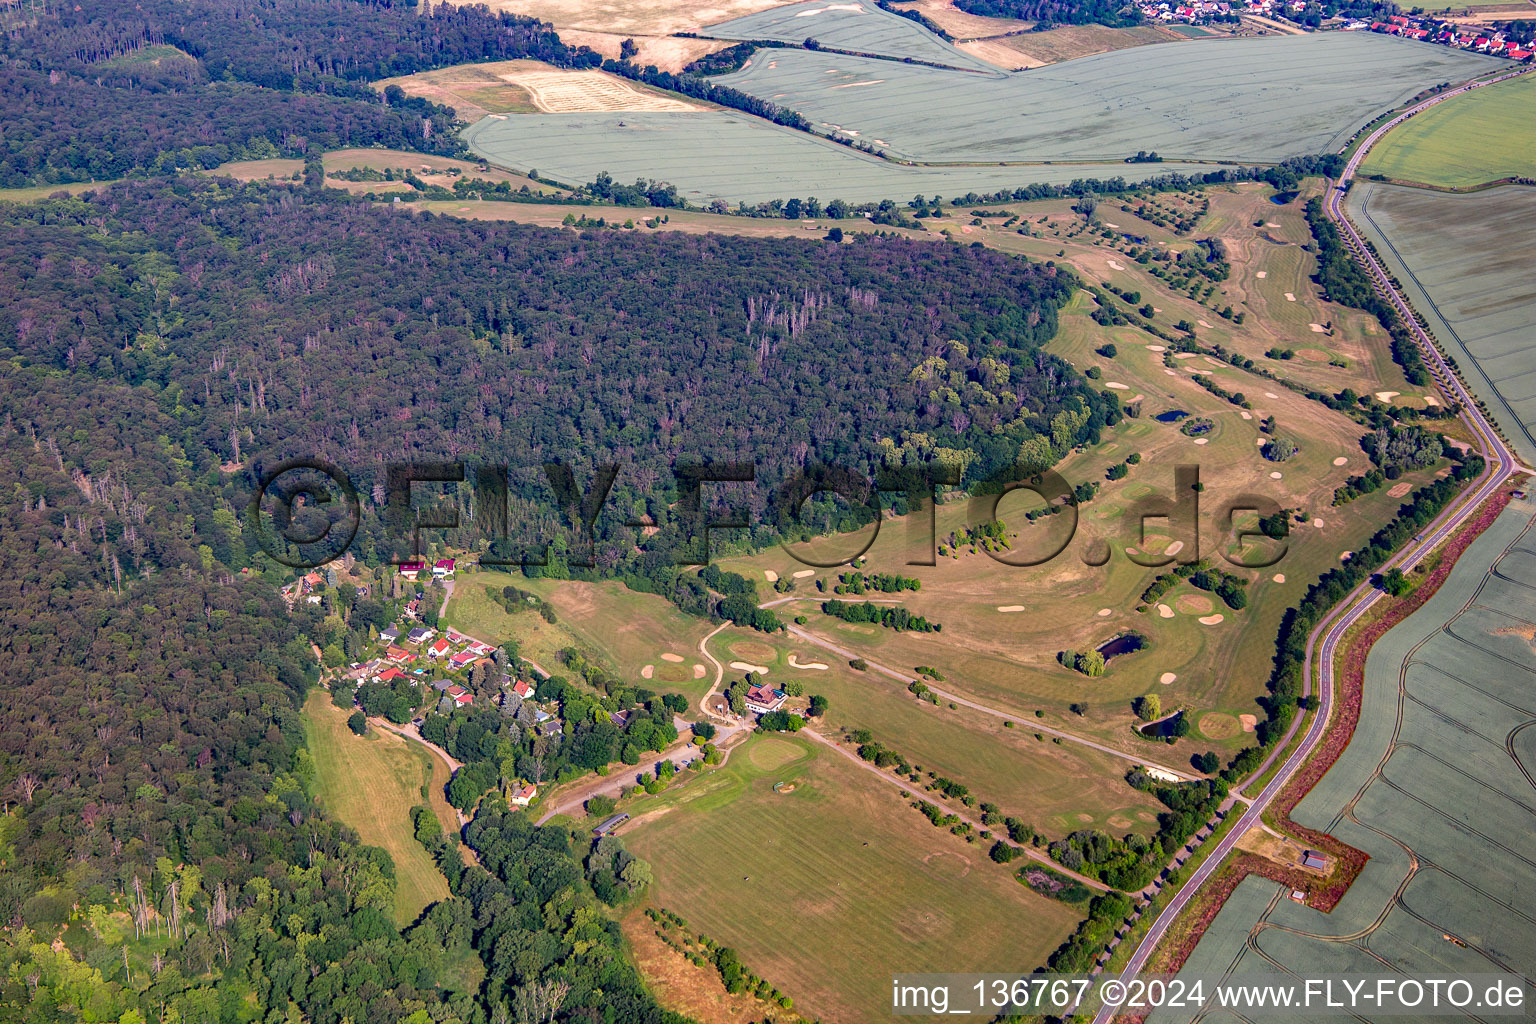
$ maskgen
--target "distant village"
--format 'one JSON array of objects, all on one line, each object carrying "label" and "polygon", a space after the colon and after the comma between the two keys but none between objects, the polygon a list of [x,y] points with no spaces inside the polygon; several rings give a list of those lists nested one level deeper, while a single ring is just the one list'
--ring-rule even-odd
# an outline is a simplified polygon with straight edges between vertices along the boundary
[{"label": "distant village", "polygon": [[[1536,31],[1513,33],[1495,24],[1463,25],[1422,16],[1396,15],[1380,21],[1347,20],[1336,27],[1344,31],[1369,31],[1453,47],[1519,61],[1530,61],[1536,52]],[[1225,0],[1158,0],[1138,3],[1138,9],[1148,22],[1158,24],[1214,25],[1235,22],[1243,15],[1273,17],[1295,22],[1309,7],[1307,0],[1241,0],[1229,3]]]}]

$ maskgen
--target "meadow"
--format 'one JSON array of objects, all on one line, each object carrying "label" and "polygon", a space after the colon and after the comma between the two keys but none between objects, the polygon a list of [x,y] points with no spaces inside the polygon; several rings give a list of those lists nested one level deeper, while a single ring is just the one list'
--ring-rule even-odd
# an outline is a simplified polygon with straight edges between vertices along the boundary
[{"label": "meadow", "polygon": [[715,199],[752,204],[794,196],[862,202],[894,197],[909,198],[916,193],[952,195],[1012,188],[1035,182],[1065,184],[1079,178],[1123,177],[1133,181],[1165,173],[1206,171],[1211,167],[1197,164],[1061,164],[1022,166],[908,167],[732,111],[705,111],[694,113],[558,114],[484,119],[464,130],[463,139],[478,156],[504,167],[539,170],[540,176],[572,184],[589,183],[605,170],[621,183],[643,178],[670,181],[691,204],[704,205]]},{"label": "meadow", "polygon": [[1528,465],[1536,461],[1536,389],[1530,384],[1536,371],[1536,354],[1530,343],[1530,325],[1536,318],[1536,282],[1530,271],[1536,252],[1529,225],[1536,214],[1536,191],[1511,185],[1462,196],[1367,182],[1354,187],[1348,202],[1352,217],[1365,230],[1439,341],[1456,360],[1472,391],[1487,404],[1502,431]]},{"label": "meadow", "polygon": [[1494,58],[1368,33],[1327,33],[1295,36],[1205,40],[1139,47],[1011,74],[984,75],[799,49],[765,55],[718,81],[798,111],[826,131],[857,137],[899,157],[919,161],[1120,160],[1141,150],[1155,150],[1168,159],[1269,160],[1336,149],[1376,113],[1442,81],[1467,79],[1501,64]]},{"label": "meadow", "polygon": [[1373,147],[1360,167],[1363,175],[1379,175],[1401,182],[1462,189],[1511,177],[1536,177],[1536,124],[1531,113],[1536,106],[1536,78],[1528,75],[1476,89],[1445,101],[1417,115],[1397,127]]},{"label": "meadow", "polygon": [[656,879],[648,900],[682,915],[694,930],[736,948],[747,966],[793,996],[799,1012],[829,1020],[883,1020],[889,1005],[889,976],[894,964],[911,971],[1028,971],[1043,960],[1078,923],[1074,908],[1036,896],[986,856],[986,849],[931,827],[887,785],[866,783],[861,769],[838,754],[803,738],[758,736],[735,749],[726,766],[634,805],[635,821],[621,831],[627,846],[652,863]]},{"label": "meadow", "polygon": [[[901,59],[910,58],[966,69],[993,72],[995,67],[961,51],[913,21],[885,11],[866,0],[852,0],[831,4],[816,0],[807,0],[709,26],[706,35],[731,40],[773,39],[798,45],[808,38],[815,38],[822,46]],[[769,49],[757,52],[751,61],[772,63],[780,54]]]},{"label": "meadow", "polygon": [[[362,842],[385,849],[393,860],[396,878],[395,919],[401,926],[414,921],[426,905],[449,897],[448,885],[428,853],[415,839],[409,808],[429,802],[422,789],[433,787],[434,769],[426,751],[399,737],[374,728],[364,737],[355,736],[345,724],[349,713],[332,705],[328,692],[316,688],[305,703],[303,716],[307,745],[316,764],[316,793],[326,811],[357,832]],[[457,833],[457,825],[445,803],[436,808],[449,835]]]}]

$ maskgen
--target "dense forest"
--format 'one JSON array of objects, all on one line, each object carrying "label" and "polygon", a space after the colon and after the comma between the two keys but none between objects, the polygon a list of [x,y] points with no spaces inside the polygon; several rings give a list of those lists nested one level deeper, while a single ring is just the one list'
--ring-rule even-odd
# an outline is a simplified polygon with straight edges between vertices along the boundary
[{"label": "dense forest", "polygon": [[[381,207],[309,184],[259,185],[171,176],[0,210],[0,459],[6,601],[0,655],[11,689],[0,717],[0,784],[12,812],[0,827],[0,915],[13,929],[0,948],[0,1018],[19,1021],[128,1020],[491,1021],[558,998],[563,1019],[672,1020],[646,997],[598,903],[621,897],[640,875],[620,851],[593,857],[487,796],[465,838],[481,863],[465,865],[451,842],[430,843],[456,895],[402,930],[391,920],[394,866],[317,806],[297,708],[317,674],[312,644],[371,622],[378,602],[287,610],[274,591],[289,572],[263,555],[246,511],[258,474],[284,456],[322,456],[353,474],[365,507],[357,554],[376,560],[385,552],[385,462],[411,458],[509,464],[513,520],[556,542],[548,573],[580,560],[541,462],[558,459],[584,487],[604,461],[621,467],[593,530],[592,568],[702,604],[709,594],[679,583],[675,557],[694,544],[676,526],[674,467],[702,458],[756,463],[758,481],[741,489],[758,540],[771,536],[767,497],[776,481],[819,459],[867,475],[880,465],[957,461],[971,481],[1012,462],[1023,446],[1059,454],[1119,417],[1115,403],[1041,348],[1072,285],[1065,272],[983,250],[870,237],[853,243],[566,231],[461,221]],[[583,709],[558,744],[518,713],[461,713],[437,740],[471,765],[456,802],[502,769],[541,779],[641,757],[675,737],[669,700],[604,679],[572,652],[546,695]],[[390,716],[393,694],[368,690],[363,699]],[[643,539],[627,523],[648,517],[665,528]],[[730,574],[710,574],[701,584],[734,594]],[[484,547],[483,523],[456,539]],[[622,726],[600,712],[629,709]]]}]

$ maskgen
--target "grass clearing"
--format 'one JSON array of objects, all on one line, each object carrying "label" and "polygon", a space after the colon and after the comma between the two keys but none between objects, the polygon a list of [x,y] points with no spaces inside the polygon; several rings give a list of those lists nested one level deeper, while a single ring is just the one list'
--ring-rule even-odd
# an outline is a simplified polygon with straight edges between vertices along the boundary
[{"label": "grass clearing", "polygon": [[[416,842],[408,811],[413,806],[427,802],[422,789],[433,784],[434,772],[428,753],[397,736],[372,727],[366,736],[356,737],[345,724],[349,713],[333,706],[328,693],[317,688],[308,696],[303,713],[307,745],[316,763],[316,793],[326,812],[356,831],[363,843],[384,848],[394,861],[396,878],[395,919],[401,926],[414,920],[427,905],[449,897],[447,883],[424,848]],[[444,825],[450,836],[458,830],[451,817]]]},{"label": "grass clearing", "polygon": [[1536,77],[1528,75],[1476,89],[1448,100],[1403,122],[1372,148],[1361,168],[1363,175],[1379,175],[1399,181],[1452,188],[1466,188],[1511,177],[1536,177],[1536,119],[1531,115],[1536,106]]},{"label": "grass clearing", "polygon": [[[653,902],[682,914],[694,929],[737,949],[746,965],[795,997],[798,1011],[831,1021],[883,1019],[889,1003],[889,972],[896,963],[904,970],[1019,971],[1033,968],[1077,925],[1074,909],[1031,893],[986,856],[985,848],[931,827],[887,785],[870,786],[859,767],[806,739],[759,736],[748,740],[724,767],[634,806],[635,821],[621,832],[630,848],[654,865]],[[771,747],[770,768],[761,767],[752,755],[759,746]],[[775,782],[794,782],[793,792],[774,793]]]}]

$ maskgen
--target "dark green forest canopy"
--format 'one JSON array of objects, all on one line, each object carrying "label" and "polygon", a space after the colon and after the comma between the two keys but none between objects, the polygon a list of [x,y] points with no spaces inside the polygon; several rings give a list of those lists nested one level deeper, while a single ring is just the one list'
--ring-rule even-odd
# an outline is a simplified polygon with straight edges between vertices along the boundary
[{"label": "dark green forest canopy", "polygon": [[[566,232],[413,214],[294,188],[185,181],[130,186],[8,210],[0,220],[1,355],[19,365],[154,390],[175,425],[170,435],[194,470],[220,480],[218,507],[241,513],[254,471],[288,457],[319,456],[345,467],[366,497],[379,498],[385,461],[429,458],[512,464],[515,496],[548,507],[553,497],[538,466],[547,459],[569,463],[584,484],[600,461],[622,466],[600,529],[610,569],[636,536],[621,524],[634,512],[667,518],[677,459],[734,460],[756,465],[753,517],[760,520],[772,487],[807,462],[822,461],[868,476],[896,446],[909,459],[940,450],[963,453],[970,481],[1012,464],[1022,440],[1056,431],[1058,454],[1120,416],[1115,402],[1041,349],[1073,284],[1065,271],[980,249],[897,239],[870,239],[847,245],[815,241],[611,232]],[[63,439],[72,428],[62,410],[37,410],[36,431]],[[217,560],[234,569],[249,556],[215,535]],[[226,478],[215,467],[243,459],[248,472]],[[88,467],[84,450],[65,455]],[[89,429],[85,449],[104,439]]]}]

